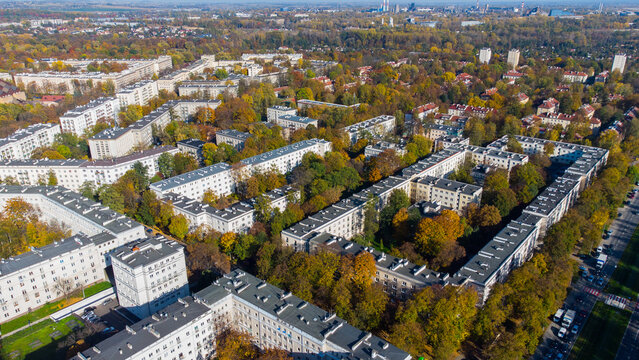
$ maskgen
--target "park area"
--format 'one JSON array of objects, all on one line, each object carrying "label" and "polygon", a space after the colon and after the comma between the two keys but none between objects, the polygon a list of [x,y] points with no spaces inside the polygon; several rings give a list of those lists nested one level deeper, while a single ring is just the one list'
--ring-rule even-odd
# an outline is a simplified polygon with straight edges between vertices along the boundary
[{"label": "park area", "polygon": [[611,278],[605,291],[612,294],[627,298],[634,301],[636,298],[639,291],[639,227],[634,232],[631,239],[624,252]]},{"label": "park area", "polygon": [[63,319],[56,323],[49,319],[40,322],[2,339],[2,359],[11,360],[20,360],[24,359],[35,360],[49,360],[55,354],[58,342],[66,337],[69,333],[82,327],[83,323],[80,319],[73,315]]},{"label": "park area", "polygon": [[630,318],[632,312],[607,305],[602,302],[597,302],[592,311],[572,350],[570,360],[580,360],[584,359],[597,360],[614,359]]}]

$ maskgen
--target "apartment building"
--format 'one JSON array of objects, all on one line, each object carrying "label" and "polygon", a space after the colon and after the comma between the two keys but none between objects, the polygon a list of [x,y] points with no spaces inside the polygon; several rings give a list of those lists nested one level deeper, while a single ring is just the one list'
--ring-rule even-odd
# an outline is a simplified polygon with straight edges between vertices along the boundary
[{"label": "apartment building", "polygon": [[255,60],[255,59],[268,61],[271,62],[278,58],[286,59],[292,63],[302,60],[303,55],[299,53],[291,53],[293,54],[285,53],[275,53],[259,54],[245,53],[247,54],[242,54],[241,59],[242,61]]},{"label": "apartment building", "polygon": [[300,164],[304,155],[310,152],[323,156],[332,149],[332,143],[322,139],[311,139],[299,142],[242,160],[240,163],[244,166],[243,170],[246,175],[255,172],[265,172],[270,170],[274,170],[284,175]]},{"label": "apartment building", "polygon": [[236,269],[197,294],[179,300],[162,311],[133,325],[77,355],[73,360],[141,360],[165,358],[192,360],[207,358],[214,353],[215,336],[228,327],[250,334],[255,344],[261,348],[278,348],[290,352],[294,360],[308,360],[320,357],[331,360],[377,358],[392,360],[411,360],[410,355],[370,333],[354,328],[344,320],[255,277]]},{"label": "apartment building", "polygon": [[207,190],[211,190],[218,196],[224,196],[233,193],[235,189],[235,181],[232,175],[231,166],[225,163],[219,163],[208,166],[154,183],[150,184],[150,189],[162,198],[170,193],[174,193],[185,196],[192,199],[201,199]]},{"label": "apartment building", "polygon": [[6,259],[0,259],[0,320],[4,322],[28,312],[63,296],[65,291],[77,289],[106,279],[104,268],[110,265],[110,257],[106,255],[117,247],[144,236],[144,226],[76,193],[60,187],[42,186],[32,187],[5,185],[0,185],[0,208],[3,208],[8,200],[19,198],[34,206],[43,221],[60,223],[64,227],[68,228],[76,235],[40,248],[33,248],[28,252]]},{"label": "apartment building", "polygon": [[287,115],[297,115],[297,110],[289,107],[283,106],[275,106],[267,108],[267,121],[273,123],[275,123],[280,116]]},{"label": "apartment building", "polygon": [[[539,116],[541,123],[549,127],[553,127],[558,125],[562,127],[562,128],[566,128],[572,124],[577,123],[575,115],[570,115],[562,113],[544,113]],[[588,120],[587,124],[590,129],[594,131],[598,131],[601,126],[601,122],[599,119],[591,117],[586,119]]]},{"label": "apartment building", "polygon": [[163,359],[197,360],[209,358],[214,352],[215,336],[220,330],[214,320],[220,315],[229,313],[230,305],[223,303],[219,304],[224,307],[219,310],[215,307],[208,306],[201,301],[187,296],[170,305],[161,312],[152,315],[130,326],[90,348],[78,353],[73,359],[78,360],[140,360]]},{"label": "apartment building", "polygon": [[413,113],[418,119],[423,120],[430,114],[436,114],[439,110],[439,106],[437,106],[437,104],[431,102],[417,107],[413,109]]},{"label": "apartment building", "polygon": [[350,108],[355,108],[359,107],[359,104],[349,105],[345,105],[333,103],[324,102],[313,100],[305,99],[297,100],[297,106],[299,110],[303,110],[307,108],[316,106],[323,107],[329,107],[345,109]]},{"label": "apartment building", "polygon": [[70,291],[102,281],[106,278],[101,257],[96,249],[96,244],[87,236],[83,234],[76,235],[10,258],[0,260],[0,321],[6,321],[19,316],[66,295]]},{"label": "apartment building", "polygon": [[60,119],[60,123],[62,131],[80,136],[84,134],[100,121],[104,121],[110,123],[117,123],[118,119],[118,115],[120,108],[120,103],[118,99],[113,97],[103,97],[92,101],[85,105],[77,107],[72,110],[66,112]]},{"label": "apartment building", "polygon": [[248,232],[255,222],[255,205],[259,198],[263,198],[269,202],[269,207],[273,210],[278,209],[282,213],[288,204],[290,199],[299,199],[299,191],[287,185],[283,187],[275,189],[255,198],[235,203],[225,209],[219,210],[201,202],[178,194],[170,193],[162,200],[172,205],[174,213],[183,215],[189,222],[191,228],[197,228],[201,226],[209,227],[221,233],[231,232],[236,233],[244,233]]},{"label": "apartment building", "polygon": [[116,97],[119,101],[120,108],[124,110],[127,106],[132,105],[146,106],[152,98],[157,97],[159,93],[157,81],[149,80],[144,80],[123,88],[116,93]]},{"label": "apartment building", "polygon": [[165,90],[169,92],[174,92],[178,83],[189,80],[191,75],[197,75],[203,72],[204,69],[214,67],[213,64],[215,61],[215,55],[203,55],[200,59],[195,61],[185,68],[177,70],[158,79],[157,83],[159,90]]},{"label": "apartment building", "polygon": [[439,140],[441,138],[449,136],[453,136],[457,137],[463,135],[463,127],[458,126],[454,125],[428,124],[426,127],[427,138],[433,141]]},{"label": "apartment building", "polygon": [[517,49],[513,49],[508,52],[507,61],[507,63],[512,70],[516,69],[519,63],[520,55],[520,51]]},{"label": "apartment building", "polygon": [[537,115],[557,113],[559,109],[560,102],[554,98],[551,97],[543,101],[541,105],[538,106],[537,111]]},{"label": "apartment building", "polygon": [[375,138],[380,138],[387,134],[394,132],[396,128],[396,120],[394,116],[388,115],[382,115],[345,127],[344,130],[350,138],[352,144],[355,144],[360,138],[364,138],[368,136]]},{"label": "apartment building", "polygon": [[427,176],[411,181],[411,190],[409,195],[412,202],[427,201],[437,203],[446,208],[458,211],[462,211],[471,203],[480,204],[483,189],[479,186],[464,183],[443,178],[439,178],[430,176]]},{"label": "apartment building", "polygon": [[489,113],[494,113],[494,109],[486,107],[477,107],[469,105],[459,104],[451,104],[448,109],[448,114],[456,116],[462,116],[466,115],[482,119],[487,117]]},{"label": "apartment building", "polygon": [[177,148],[180,152],[187,154],[191,156],[201,163],[203,162],[203,147],[206,142],[196,139],[187,139],[181,140],[176,142]]},{"label": "apartment building", "polygon": [[230,145],[239,151],[241,151],[244,147],[244,143],[252,136],[250,133],[242,132],[232,129],[225,130],[220,130],[215,133],[217,146],[221,144],[226,144]]},{"label": "apartment building", "polygon": [[569,82],[574,82],[585,83],[588,77],[588,76],[585,72],[571,71],[565,71],[563,74],[563,80]]},{"label": "apartment building", "polygon": [[130,153],[136,147],[146,147],[152,144],[153,129],[160,131],[164,129],[171,121],[185,121],[195,114],[199,108],[208,107],[214,109],[222,102],[213,100],[171,100],[166,103],[126,128],[115,128],[107,129],[89,139],[88,140],[91,156],[95,159],[104,159],[122,156]]},{"label": "apartment building", "polygon": [[[66,64],[76,67],[86,67],[92,62],[112,61],[127,64],[128,68],[122,72],[109,74],[93,72],[55,72],[21,73],[14,76],[17,85],[19,83],[25,86],[34,86],[38,89],[44,92],[69,93],[73,94],[76,83],[96,85],[109,82],[113,83],[116,91],[125,86],[150,77],[154,74],[159,74],[163,71],[172,68],[172,58],[166,54],[155,59],[137,59],[133,60],[115,59],[61,60]],[[53,59],[50,61],[57,61],[59,60]]]},{"label": "apartment building", "polygon": [[179,96],[194,97],[208,99],[216,99],[221,95],[227,93],[231,95],[237,96],[239,88],[237,84],[230,85],[225,81],[185,81],[178,84],[177,88]]},{"label": "apartment building", "polygon": [[50,146],[55,140],[55,136],[61,132],[59,124],[46,123],[44,124],[37,124],[31,125],[23,129],[18,130],[7,137],[0,140],[0,159],[4,160],[25,159],[30,159],[33,152],[36,148]]},{"label": "apartment building", "polygon": [[47,183],[49,174],[53,173],[58,181],[58,185],[77,192],[85,183],[90,183],[96,187],[114,183],[138,162],[147,167],[147,171],[150,176],[158,171],[157,161],[160,155],[164,153],[175,154],[178,150],[170,145],[156,148],[142,151],[116,158],[100,160],[54,159],[39,159],[11,160],[0,164],[0,178],[5,180],[12,179],[22,185],[35,185]]},{"label": "apartment building", "polygon": [[627,56],[626,54],[617,54],[614,56],[613,63],[612,67],[610,72],[614,72],[615,70],[619,71],[620,74],[623,74],[624,71],[626,66]]},{"label": "apartment building", "polygon": [[318,120],[306,117],[302,117],[295,115],[286,114],[278,116],[274,122],[284,128],[292,130],[305,129],[311,125],[317,128],[319,123]]},{"label": "apartment building", "polygon": [[383,152],[387,150],[392,150],[400,157],[406,154],[406,150],[404,145],[402,145],[385,141],[380,141],[374,144],[366,146],[364,154],[366,158],[371,158],[377,156]]},{"label": "apartment building", "polygon": [[180,298],[190,295],[188,284],[184,250],[183,246],[174,241],[169,240],[161,236],[153,238],[140,239],[127,244],[114,250],[111,255],[112,267],[119,304],[141,319],[149,316],[176,302]]},{"label": "apartment building", "polygon": [[482,48],[481,50],[480,48],[479,59],[479,64],[489,64],[492,56],[492,52],[490,48]]}]

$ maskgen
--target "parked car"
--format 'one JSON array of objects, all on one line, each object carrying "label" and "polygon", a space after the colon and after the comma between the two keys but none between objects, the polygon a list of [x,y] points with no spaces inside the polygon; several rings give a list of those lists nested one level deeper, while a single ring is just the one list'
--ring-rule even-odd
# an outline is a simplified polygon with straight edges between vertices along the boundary
[{"label": "parked car", "polygon": [[565,327],[561,327],[559,331],[558,330],[558,335],[556,335],[560,338],[564,338],[567,332],[567,329]]},{"label": "parked car", "polygon": [[102,304],[104,306],[108,305],[110,303],[111,299],[109,299],[105,300]]},{"label": "parked car", "polygon": [[602,286],[603,286],[604,282],[604,278],[603,277],[599,277],[597,280],[597,285]]},{"label": "parked car", "polygon": [[575,335],[577,334],[579,330],[579,326],[578,325],[574,325],[571,330],[571,333]]},{"label": "parked car", "polygon": [[594,277],[593,275],[589,275],[587,279],[588,282],[592,282],[594,281]]}]

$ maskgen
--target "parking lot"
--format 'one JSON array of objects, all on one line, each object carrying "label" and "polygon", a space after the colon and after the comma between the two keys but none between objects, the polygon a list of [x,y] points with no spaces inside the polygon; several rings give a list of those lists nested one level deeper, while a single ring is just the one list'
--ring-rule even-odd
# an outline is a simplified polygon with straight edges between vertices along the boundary
[{"label": "parking lot", "polygon": [[128,325],[133,324],[137,319],[127,311],[120,307],[116,299],[110,299],[94,307],[90,307],[86,309],[81,317],[85,323],[94,324],[104,329],[100,330],[103,334],[109,336],[124,329]]}]

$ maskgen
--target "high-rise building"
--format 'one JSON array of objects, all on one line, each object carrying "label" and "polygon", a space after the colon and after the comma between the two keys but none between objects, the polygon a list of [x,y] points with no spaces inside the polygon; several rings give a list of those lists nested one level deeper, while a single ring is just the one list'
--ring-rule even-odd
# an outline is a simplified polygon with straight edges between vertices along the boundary
[{"label": "high-rise building", "polygon": [[611,71],[613,71],[617,70],[621,73],[624,73],[627,57],[625,54],[616,54],[614,57],[613,63]]},{"label": "high-rise building", "polygon": [[513,70],[518,66],[520,55],[520,51],[517,49],[513,49],[508,52],[507,63]]},{"label": "high-rise building", "polygon": [[479,59],[479,63],[482,64],[489,64],[492,54],[492,52],[490,48],[483,48],[480,50]]}]

